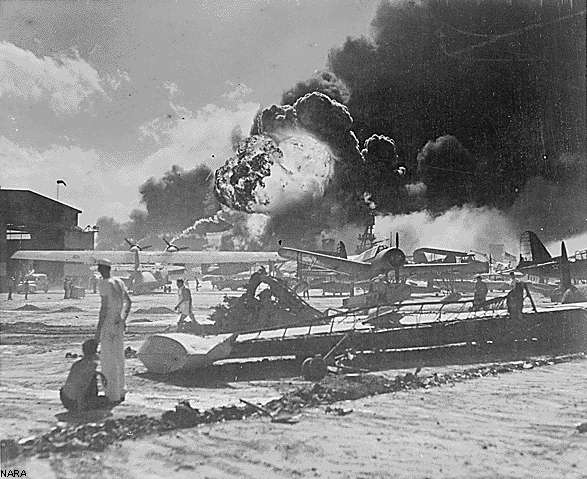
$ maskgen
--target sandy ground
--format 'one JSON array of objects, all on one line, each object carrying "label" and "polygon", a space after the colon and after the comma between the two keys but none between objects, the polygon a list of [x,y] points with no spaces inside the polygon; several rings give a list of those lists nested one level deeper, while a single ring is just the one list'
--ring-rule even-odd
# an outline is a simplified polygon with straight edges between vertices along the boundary
[{"label": "sandy ground", "polygon": [[[167,473],[177,477],[471,477],[587,477],[587,434],[577,434],[573,425],[587,420],[587,361],[577,361],[460,383],[452,387],[388,394],[336,405],[355,410],[349,416],[339,417],[324,414],[324,408],[306,410],[297,425],[274,424],[259,418],[188,429],[121,443],[102,451],[19,459],[10,466],[27,470],[27,477],[161,477]],[[26,303],[38,306],[41,311],[16,311],[25,303],[21,294],[12,302],[0,298],[0,323],[3,328],[0,349],[1,438],[19,438],[48,431],[60,421],[71,421],[60,404],[57,393],[73,360],[64,358],[67,351],[78,352],[80,343],[94,333],[100,297],[91,294],[81,300],[63,300],[60,292],[30,295]],[[112,411],[113,418],[135,413],[159,416],[163,410],[172,409],[178,399],[189,399],[192,405],[201,409],[237,403],[239,398],[265,403],[300,382],[297,368],[286,362],[275,368],[267,363],[238,370],[221,370],[216,377],[194,375],[163,379],[148,375],[138,359],[128,359],[127,364],[127,401]],[[126,342],[136,350],[147,335],[176,323],[176,315],[132,315]],[[196,316],[204,318],[225,293],[204,290],[194,294]],[[132,310],[154,306],[173,307],[176,295],[135,296]],[[315,298],[311,302],[320,308],[340,305],[340,298]],[[63,313],[55,312],[66,306],[75,306],[83,311]],[[378,373],[395,375],[397,370]],[[452,369],[464,366],[443,366]]]},{"label": "sandy ground", "polygon": [[28,477],[57,477],[74,478],[95,477],[116,478],[163,477],[256,478],[261,477],[396,478],[576,478],[587,477],[587,434],[578,434],[573,425],[585,420],[587,409],[587,361],[583,360],[494,377],[477,379],[450,387],[388,394],[337,404],[354,412],[344,417],[329,416],[320,408],[305,411],[299,423],[294,425],[274,424],[262,419],[252,419],[177,431],[159,436],[124,442],[99,453],[89,452],[23,460],[17,466],[26,470]]},{"label": "sandy ground", "polygon": [[[92,294],[81,300],[64,300],[61,292],[30,295],[25,303],[23,295],[17,295],[13,301],[0,300],[0,324],[3,328],[0,347],[0,400],[3,407],[0,417],[0,429],[3,433],[2,437],[20,437],[45,431],[64,418],[63,409],[58,394],[71,365],[76,359],[64,358],[67,352],[79,353],[82,341],[94,336],[100,301],[98,295]],[[158,414],[174,407],[178,399],[189,398],[201,409],[221,405],[238,403],[240,398],[264,402],[275,397],[296,380],[265,380],[273,374],[263,369],[247,368],[247,380],[234,381],[235,377],[228,377],[229,371],[221,377],[184,376],[177,378],[162,378],[148,374],[141,362],[136,358],[126,360],[126,385],[128,392],[126,401],[112,411],[113,418],[131,414]],[[124,344],[137,350],[148,335],[176,325],[177,314],[152,315],[131,313]],[[133,296],[132,312],[155,306],[173,307],[176,301],[174,293]],[[226,292],[206,290],[194,294],[195,311],[196,318],[205,318],[210,312],[210,308],[221,301]],[[40,311],[19,311],[24,304],[38,306]],[[83,311],[63,313],[55,311],[72,306]],[[298,372],[296,367],[290,376],[295,376]]]}]

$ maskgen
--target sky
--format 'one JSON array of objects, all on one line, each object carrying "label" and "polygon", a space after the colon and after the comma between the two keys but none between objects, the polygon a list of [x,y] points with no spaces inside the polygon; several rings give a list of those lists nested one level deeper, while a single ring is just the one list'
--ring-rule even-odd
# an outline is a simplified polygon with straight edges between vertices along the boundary
[{"label": "sky", "polygon": [[93,225],[99,216],[111,216],[123,222],[133,208],[140,207],[138,187],[149,177],[161,177],[174,163],[188,169],[202,163],[218,168],[231,153],[230,134],[237,125],[246,133],[257,108],[279,102],[282,92],[326,66],[329,49],[340,46],[348,36],[368,35],[378,0],[323,0],[111,1],[6,1],[0,1],[0,188],[28,189],[55,198],[57,179],[63,179],[68,185],[60,188],[60,200],[82,210],[80,226]]}]

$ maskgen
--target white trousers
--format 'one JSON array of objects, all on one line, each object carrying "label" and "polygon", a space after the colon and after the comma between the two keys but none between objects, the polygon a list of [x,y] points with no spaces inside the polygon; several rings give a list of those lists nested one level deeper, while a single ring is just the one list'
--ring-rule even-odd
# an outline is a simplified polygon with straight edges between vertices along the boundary
[{"label": "white trousers", "polygon": [[125,359],[124,352],[124,330],[115,326],[112,330],[103,330],[101,336],[100,360],[102,372],[106,378],[107,382],[105,389],[106,396],[111,401],[120,401],[123,397],[125,393],[125,386],[124,363]]}]

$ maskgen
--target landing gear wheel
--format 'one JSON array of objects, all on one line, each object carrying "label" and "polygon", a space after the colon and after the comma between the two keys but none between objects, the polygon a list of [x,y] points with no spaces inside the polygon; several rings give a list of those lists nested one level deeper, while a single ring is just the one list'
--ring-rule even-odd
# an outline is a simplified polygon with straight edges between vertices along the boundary
[{"label": "landing gear wheel", "polygon": [[319,354],[315,356],[307,359],[302,363],[301,372],[302,377],[307,380],[312,381],[319,381],[325,377],[328,371],[326,362],[324,360]]}]

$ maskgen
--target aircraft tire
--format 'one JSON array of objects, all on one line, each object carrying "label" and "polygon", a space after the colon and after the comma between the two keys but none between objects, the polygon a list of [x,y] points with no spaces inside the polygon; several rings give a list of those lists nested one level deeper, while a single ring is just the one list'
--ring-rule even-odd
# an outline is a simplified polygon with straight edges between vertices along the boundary
[{"label": "aircraft tire", "polygon": [[301,370],[301,374],[304,379],[311,381],[318,381],[324,378],[328,372],[326,363],[320,355],[316,355],[316,356],[305,359],[302,364]]}]

